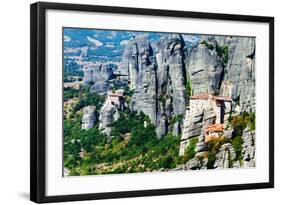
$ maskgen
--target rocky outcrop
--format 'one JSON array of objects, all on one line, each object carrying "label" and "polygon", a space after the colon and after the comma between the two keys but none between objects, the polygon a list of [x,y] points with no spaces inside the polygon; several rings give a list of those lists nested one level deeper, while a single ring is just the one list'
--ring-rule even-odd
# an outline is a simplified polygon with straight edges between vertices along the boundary
[{"label": "rocky outcrop", "polygon": [[[177,34],[169,34],[159,41],[157,45],[156,54],[156,62],[158,67],[157,72],[157,89],[158,97],[159,101],[157,107],[157,133],[160,137],[168,131],[169,122],[172,118],[183,115],[185,114],[186,102],[186,74],[185,70],[184,61],[186,53],[185,44],[183,39],[181,35]],[[182,122],[178,122],[169,126],[173,126],[169,129],[176,135],[181,131]]]},{"label": "rocky outcrop", "polygon": [[221,95],[230,96],[238,102],[241,107],[241,111],[254,112],[255,110],[255,49],[255,38],[245,37],[226,37],[225,40],[224,45],[228,46],[228,60],[225,68],[225,72],[222,85],[221,91]]},{"label": "rocky outcrop", "polygon": [[250,131],[249,128],[247,128],[243,131],[242,140],[243,138],[242,151],[241,153],[243,157],[242,166],[243,167],[247,168],[251,167],[255,167],[255,131]]},{"label": "rocky outcrop", "polygon": [[122,59],[123,63],[124,70],[127,70],[130,82],[130,87],[132,90],[137,88],[137,87],[139,83],[139,74],[143,72],[144,69],[145,71],[147,66],[151,65],[151,61],[150,58],[153,54],[153,53],[149,40],[146,36],[140,35],[139,35],[128,41],[128,43],[124,51]]},{"label": "rocky outcrop", "polygon": [[111,131],[110,124],[120,118],[120,112],[123,111],[124,107],[124,91],[123,89],[119,89],[114,92],[113,91],[109,91],[107,94],[107,98],[102,107],[101,107],[99,119],[100,120],[99,129],[100,130],[108,136],[110,136]]},{"label": "rocky outcrop", "polygon": [[108,97],[104,104],[103,105],[100,111],[100,114],[99,118],[100,122],[99,126],[99,130],[104,130],[109,137],[110,133],[109,129],[107,129],[110,124],[115,121],[119,119],[120,115],[118,108],[118,106],[113,104],[109,97]]},{"label": "rocky outcrop", "polygon": [[156,87],[157,83],[156,68],[155,64],[152,60],[153,52],[148,39],[144,36],[138,36],[130,40],[125,50],[123,58],[127,63],[127,67],[129,74],[130,85],[130,89],[134,91],[132,98],[131,105],[132,110],[139,112],[143,112],[145,115],[149,116],[151,123],[156,124],[157,94]]},{"label": "rocky outcrop", "polygon": [[197,156],[188,161],[185,165],[185,170],[200,170],[207,169],[208,158],[204,158],[198,157]]},{"label": "rocky outcrop", "polygon": [[206,148],[207,143],[205,141],[205,136],[201,134],[198,138],[198,143],[196,143],[196,147],[195,150],[197,153],[201,152],[206,151],[207,147]]},{"label": "rocky outcrop", "polygon": [[208,162],[208,158],[205,152],[199,152],[201,153],[197,153],[194,158],[191,159],[187,162],[186,163],[175,168],[174,171],[187,170],[203,170],[207,169]]},{"label": "rocky outcrop", "polygon": [[165,36],[159,41],[155,47],[155,53],[153,50],[148,39],[143,36],[138,36],[130,40],[124,52],[123,59],[127,68],[130,81],[130,87],[134,92],[132,99],[132,109],[145,114],[149,116],[151,122],[156,126],[156,130],[158,137],[162,137],[170,130],[175,134],[179,134],[181,129],[181,122],[171,125],[169,123],[172,118],[181,115],[185,115],[186,99],[186,88],[185,90],[186,78],[185,67],[183,62],[185,57],[184,47],[185,45],[181,35],[170,34]]},{"label": "rocky outcrop", "polygon": [[87,130],[93,127],[97,121],[97,116],[96,107],[94,106],[88,106],[83,108],[83,113],[81,129],[83,129]]},{"label": "rocky outcrop", "polygon": [[108,81],[115,78],[115,76],[113,72],[113,70],[116,66],[112,64],[93,64],[95,65],[89,64],[91,65],[85,65],[83,69],[84,74],[83,81],[83,85],[86,86],[91,85],[91,92],[94,92],[100,95],[106,95],[106,94],[110,88]]},{"label": "rocky outcrop", "polygon": [[[169,121],[172,117],[185,113],[185,72],[183,64],[183,51],[184,43],[180,35],[169,35],[162,39],[156,47],[155,53],[154,54],[149,41],[145,36],[138,36],[130,40],[124,52],[123,59],[127,64],[130,82],[130,87],[134,92],[131,104],[132,109],[145,114],[149,116],[150,120],[156,127],[156,132],[159,137],[163,136],[167,133]],[[175,133],[179,133],[180,125],[176,126],[173,128]]]},{"label": "rocky outcrop", "polygon": [[132,98],[132,104],[133,110],[135,110],[139,112],[143,112],[145,115],[149,116],[151,123],[156,124],[157,102],[156,104],[157,99],[156,88],[156,77],[155,68],[153,65],[143,66],[138,76],[138,83]]},{"label": "rocky outcrop", "polygon": [[109,91],[110,87],[110,86],[107,82],[101,81],[97,81],[96,83],[91,86],[90,91],[92,93],[96,93],[100,95],[104,95]]},{"label": "rocky outcrop", "polygon": [[[159,67],[158,73],[165,71],[160,76],[159,74],[158,82],[160,82],[158,88],[158,93],[162,95],[164,90],[171,98],[172,104],[173,113],[175,116],[180,115],[185,113],[186,103],[186,76],[184,64],[185,54],[185,49],[184,51],[185,44],[183,39],[180,34],[169,34],[167,40],[163,41],[162,49],[157,55],[157,63]],[[167,85],[168,83],[171,90],[167,93]],[[161,70],[162,67],[165,70]],[[167,74],[164,77],[163,74]]]},{"label": "rocky outcrop", "polygon": [[193,94],[205,92],[220,94],[222,96],[230,96],[236,103],[240,105],[242,111],[253,112],[255,111],[255,46],[255,38],[247,37],[214,36],[205,35],[200,38],[198,46],[193,47],[187,58],[186,65],[187,71],[190,75]]},{"label": "rocky outcrop", "polygon": [[194,95],[202,93],[218,94],[220,87],[224,71],[222,58],[218,55],[215,49],[210,49],[204,44],[198,44],[198,46],[193,48],[188,55],[186,62],[186,70],[190,78],[191,83],[192,87],[192,94]]},{"label": "rocky outcrop", "polygon": [[84,74],[83,81],[83,85],[95,84],[95,83],[100,81],[103,82],[114,78],[114,74],[113,71],[114,65],[112,64],[96,64],[94,65],[85,65],[83,69]]},{"label": "rocky outcrop", "polygon": [[99,63],[101,64],[92,64],[88,65],[86,64],[83,69],[84,74],[83,81],[83,85],[86,86],[91,85],[91,89],[89,90],[93,93],[94,92],[100,95],[106,95],[106,94],[110,89],[110,85],[109,81],[113,79],[116,77],[113,71],[113,70],[117,68],[118,67],[114,64],[103,64]]},{"label": "rocky outcrop", "polygon": [[[181,138],[181,142],[179,151],[179,155],[183,155],[185,151],[189,144],[189,140],[194,137],[199,136],[204,136],[204,129],[209,125],[214,124],[216,118],[216,114],[214,109],[210,106],[211,107],[206,107],[203,109],[196,109],[196,108],[192,110],[187,109],[185,117],[183,126],[183,130]],[[203,140],[200,140],[198,145],[198,149],[204,149],[204,145]]]},{"label": "rocky outcrop", "polygon": [[216,160],[214,164],[214,168],[218,169],[223,168],[232,168],[233,166],[233,164],[236,158],[236,154],[234,149],[232,145],[233,144],[228,143],[224,143],[226,144],[223,144],[219,150],[219,151],[216,155]]}]

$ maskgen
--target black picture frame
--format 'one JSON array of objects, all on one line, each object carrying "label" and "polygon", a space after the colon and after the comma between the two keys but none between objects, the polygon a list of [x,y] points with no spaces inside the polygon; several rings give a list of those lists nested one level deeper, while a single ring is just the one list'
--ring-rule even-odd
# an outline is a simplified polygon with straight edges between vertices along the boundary
[{"label": "black picture frame", "polygon": [[[115,198],[148,196],[192,193],[205,192],[212,192],[236,190],[270,188],[274,188],[274,18],[261,16],[237,15],[181,11],[163,10],[136,8],[117,7],[90,5],[40,2],[39,2],[31,5],[30,10],[30,102],[30,193],[30,200],[39,203],[84,200],[91,200]],[[45,76],[46,72],[45,63],[45,43],[46,35],[45,31],[46,21],[46,9],[76,11],[130,14],[186,18],[242,21],[267,23],[269,27],[269,103],[270,105],[268,109],[269,119],[269,182],[232,185],[209,186],[186,188],[176,188],[152,190],[126,191],[119,192],[97,193],[51,196],[46,196],[46,192],[45,188],[46,182],[46,167],[45,162],[46,152],[46,130],[45,126],[46,106],[46,99],[45,95],[46,81]]]}]

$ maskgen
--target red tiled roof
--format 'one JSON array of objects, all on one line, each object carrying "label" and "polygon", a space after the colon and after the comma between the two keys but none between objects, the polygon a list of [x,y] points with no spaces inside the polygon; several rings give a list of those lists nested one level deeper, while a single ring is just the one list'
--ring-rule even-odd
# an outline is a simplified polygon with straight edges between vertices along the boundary
[{"label": "red tiled roof", "polygon": [[224,128],[224,124],[212,124],[214,125],[210,125],[205,129],[205,133],[210,131],[223,132]]}]

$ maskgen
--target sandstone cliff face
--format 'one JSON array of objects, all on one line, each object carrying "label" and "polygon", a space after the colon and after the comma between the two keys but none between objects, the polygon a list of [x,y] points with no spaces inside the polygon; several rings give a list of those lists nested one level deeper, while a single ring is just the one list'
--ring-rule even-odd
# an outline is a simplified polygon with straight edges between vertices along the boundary
[{"label": "sandstone cliff face", "polygon": [[85,66],[83,70],[84,74],[83,83],[83,85],[89,85],[90,83],[95,84],[95,83],[100,81],[104,82],[106,81],[114,78],[113,70],[113,66],[109,64],[99,64],[97,65]]},{"label": "sandstone cliff face", "polygon": [[185,113],[186,103],[186,87],[185,89],[186,81],[186,76],[184,64],[185,54],[185,47],[184,49],[185,44],[183,39],[180,34],[170,34],[167,39],[162,42],[161,50],[157,54],[156,62],[159,68],[158,71],[158,91],[160,99],[164,94],[163,98],[164,97],[169,97],[172,102],[173,115],[180,115]]},{"label": "sandstone cliff face", "polygon": [[[218,37],[202,36],[197,47],[192,48],[185,60],[186,72],[190,79],[190,83],[192,88],[191,93],[195,95],[202,93],[209,93],[232,98],[232,108],[224,111],[224,119],[228,118],[231,112],[238,114],[240,114],[244,111],[251,112],[255,112],[255,76],[254,72],[255,60],[255,39],[245,37],[241,38],[237,37],[226,37],[222,36]],[[214,114],[215,110],[211,107],[199,110],[186,110],[179,154],[182,155],[189,142],[189,138],[196,136],[202,135],[204,128],[213,123],[215,115]],[[219,52],[219,48],[223,47],[227,47],[227,53],[222,56]],[[230,138],[233,131],[229,130],[226,134]],[[199,146],[203,147],[203,143]]]},{"label": "sandstone cliff face", "polygon": [[186,65],[186,70],[190,77],[192,88],[192,94],[195,95],[201,93],[206,93],[217,94],[220,89],[221,82],[223,73],[223,66],[222,59],[218,55],[216,51],[208,48],[203,44],[199,44],[197,47],[193,48],[187,58]]},{"label": "sandstone cliff face", "polygon": [[[188,75],[189,73],[192,86],[192,91],[193,95],[200,93],[206,92],[230,97],[241,106],[241,111],[254,112],[255,110],[255,53],[255,38],[248,37],[206,36],[201,37],[198,45],[191,49],[186,60],[186,68]],[[223,56],[227,59],[223,59],[219,50],[220,47],[227,47],[227,56]]]},{"label": "sandstone cliff face", "polygon": [[96,107],[94,106],[88,106],[83,108],[83,113],[81,129],[85,129],[87,130],[93,127],[97,121],[97,116]]},{"label": "sandstone cliff face", "polygon": [[220,169],[221,168],[231,168],[233,167],[233,163],[236,158],[236,154],[234,149],[231,143],[226,143],[222,145],[219,151],[216,155],[216,160],[214,164],[214,168]]},{"label": "sandstone cliff face", "polygon": [[223,85],[221,89],[221,95],[227,95],[231,97],[238,102],[241,107],[241,111],[254,112],[255,110],[255,74],[254,70],[255,66],[255,39],[245,37],[241,38],[237,37],[228,37],[225,39],[225,43],[229,48],[229,53],[228,62],[226,66],[223,81]]},{"label": "sandstone cliff face", "polygon": [[157,94],[156,88],[157,82],[156,76],[155,65],[152,61],[153,52],[149,40],[144,36],[138,36],[134,39],[131,39],[126,47],[125,52],[123,57],[127,65],[128,70],[129,74],[130,85],[130,89],[134,91],[132,98],[131,105],[132,110],[138,111],[148,115],[152,123],[156,125],[156,112],[157,104],[156,100]]},{"label": "sandstone cliff face", "polygon": [[[191,84],[191,95],[206,93],[231,97],[234,101],[234,107],[239,104],[240,112],[247,111],[254,111],[255,107],[255,97],[254,54],[255,44],[254,38],[223,37],[202,36],[197,46],[187,49],[184,40],[180,34],[168,34],[160,39],[152,48],[148,39],[142,35],[130,40],[124,52],[123,58],[130,81],[130,88],[135,91],[132,102],[132,110],[141,111],[150,117],[151,122],[156,125],[156,130],[159,137],[164,136],[168,131],[172,131],[175,135],[183,133],[183,138],[185,138],[184,133],[189,132],[189,135],[198,135],[202,131],[203,125],[208,125],[201,120],[207,118],[211,111],[205,111],[200,120],[198,120],[200,113],[193,113],[192,115],[196,122],[176,122],[174,125],[170,124],[171,119],[177,116],[185,116],[188,102],[187,89],[187,83]],[[227,56],[224,56],[218,48],[227,47]]]},{"label": "sandstone cliff face", "polygon": [[[184,42],[181,35],[169,35],[159,41],[154,54],[149,42],[145,37],[141,36],[131,40],[128,44],[123,57],[126,56],[125,62],[128,62],[128,66],[129,78],[131,82],[130,86],[134,93],[132,99],[132,109],[145,114],[148,115],[151,121],[156,127],[157,136],[162,137],[168,132],[168,125],[173,116],[183,115],[185,112],[186,102],[185,87],[186,79],[185,68],[183,63],[184,57]],[[180,123],[174,123],[177,124],[173,127],[174,133],[180,133]]]},{"label": "sandstone cliff face", "polygon": [[143,72],[143,70],[145,70],[147,66],[151,65],[150,57],[154,54],[153,53],[149,40],[146,36],[140,35],[139,35],[129,41],[124,51],[123,58],[122,57],[123,62],[124,70],[127,70],[130,82],[130,87],[132,90],[137,88],[137,87],[139,83],[139,74]]},{"label": "sandstone cliff face", "polygon": [[105,95],[110,88],[110,87],[107,81],[113,79],[115,76],[113,72],[113,67],[115,67],[111,64],[97,64],[99,65],[95,65],[85,66],[83,70],[84,74],[83,80],[83,84],[84,86],[91,85],[91,92],[94,92],[101,95]]},{"label": "sandstone cliff face", "polygon": [[157,133],[160,137],[166,134],[168,130],[168,125],[170,125],[170,130],[172,130],[173,134],[176,135],[180,134],[182,121],[177,122],[173,125],[169,124],[172,118],[185,114],[186,102],[186,74],[184,65],[184,61],[186,52],[185,44],[183,39],[181,35],[177,34],[170,34],[164,38],[158,43],[156,53],[156,61],[158,66],[157,75],[158,85],[157,89],[158,97],[159,101],[157,107],[158,107],[157,118]]}]

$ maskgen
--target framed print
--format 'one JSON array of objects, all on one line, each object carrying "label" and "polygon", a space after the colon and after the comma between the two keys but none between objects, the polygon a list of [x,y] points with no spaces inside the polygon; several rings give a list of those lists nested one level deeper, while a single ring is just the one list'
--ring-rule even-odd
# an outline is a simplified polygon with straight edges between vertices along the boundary
[{"label": "framed print", "polygon": [[274,188],[274,17],[269,17],[163,10],[40,2],[31,5],[31,141],[31,171],[30,184],[31,200],[37,203],[175,194],[266,188]]}]

